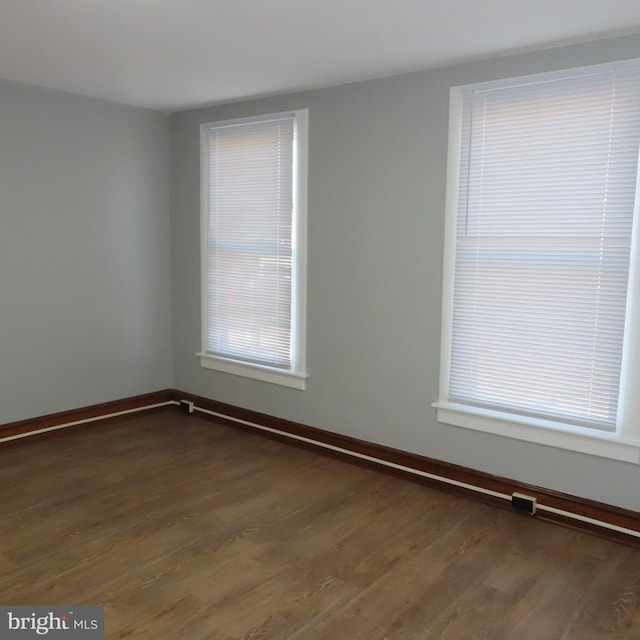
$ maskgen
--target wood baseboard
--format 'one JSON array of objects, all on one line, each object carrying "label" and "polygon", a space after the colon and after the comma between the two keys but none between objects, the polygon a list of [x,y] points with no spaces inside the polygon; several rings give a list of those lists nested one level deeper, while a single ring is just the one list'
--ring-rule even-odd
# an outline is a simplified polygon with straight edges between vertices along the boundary
[{"label": "wood baseboard", "polygon": [[355,464],[371,468],[453,493],[459,494],[502,508],[511,508],[509,501],[503,498],[514,493],[526,494],[536,499],[539,509],[533,517],[551,522],[640,548],[640,513],[501,477],[412,453],[365,441],[172,389],[150,393],[6,424],[0,426],[0,447],[50,436],[70,428],[79,428],[120,419],[130,413],[176,408],[181,401],[192,403],[200,416],[223,422],[231,426],[276,439],[292,445],[307,448]]},{"label": "wood baseboard", "polygon": [[142,411],[161,409],[168,404],[173,402],[175,392],[170,389],[159,391],[56,413],[0,425],[0,446],[21,440],[45,437],[67,428],[78,428],[87,426],[96,420],[105,421],[118,419],[127,414]]},{"label": "wood baseboard", "polygon": [[[640,513],[610,505],[531,485],[408,452],[365,441],[275,417],[191,394],[174,391],[174,400],[191,402],[197,407],[219,415],[213,416],[204,412],[197,415],[217,420],[225,420],[231,426],[259,433],[294,445],[312,449],[349,462],[373,468],[450,492],[463,495],[503,508],[511,508],[510,502],[490,494],[478,492],[471,487],[510,496],[515,492],[536,498],[539,508],[534,517],[640,548]],[[460,484],[450,484],[445,481],[419,474],[421,473],[433,475]],[[545,510],[544,507],[574,515],[574,517]],[[262,427],[272,431],[262,431],[256,427]]]}]

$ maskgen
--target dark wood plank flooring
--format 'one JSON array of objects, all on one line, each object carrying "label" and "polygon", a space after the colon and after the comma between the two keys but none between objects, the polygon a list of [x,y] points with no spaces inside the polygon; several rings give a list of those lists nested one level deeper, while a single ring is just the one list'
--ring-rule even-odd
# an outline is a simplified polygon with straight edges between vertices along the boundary
[{"label": "dark wood plank flooring", "polygon": [[171,410],[0,448],[0,604],[105,605],[107,638],[178,639],[352,640],[469,639],[541,640],[640,639],[640,551],[535,520]]}]

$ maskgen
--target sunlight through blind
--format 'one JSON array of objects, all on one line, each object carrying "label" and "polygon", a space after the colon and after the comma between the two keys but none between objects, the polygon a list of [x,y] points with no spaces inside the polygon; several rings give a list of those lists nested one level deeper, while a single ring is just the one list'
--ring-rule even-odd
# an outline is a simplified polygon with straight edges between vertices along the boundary
[{"label": "sunlight through blind", "polygon": [[294,188],[294,148],[295,120],[292,115],[273,119],[209,127],[206,131],[206,178],[208,182],[205,240],[206,247],[205,288],[206,311],[205,330],[205,349],[207,354],[242,362],[268,366],[287,370],[292,368],[292,295]]},{"label": "sunlight through blind", "polygon": [[464,91],[456,241],[449,402],[606,430],[615,430],[620,382],[633,219],[635,206],[640,135],[640,70],[636,64],[577,73],[569,77],[523,81],[511,86],[470,87]]}]

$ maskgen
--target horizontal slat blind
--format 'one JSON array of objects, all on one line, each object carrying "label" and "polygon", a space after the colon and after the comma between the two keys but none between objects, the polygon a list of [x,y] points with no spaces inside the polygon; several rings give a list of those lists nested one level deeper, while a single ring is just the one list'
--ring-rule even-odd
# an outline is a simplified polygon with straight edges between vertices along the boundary
[{"label": "horizontal slat blind", "polygon": [[621,368],[632,229],[635,205],[640,134],[640,69],[632,65],[503,87],[471,88],[464,93],[460,175],[457,218],[449,401],[516,414],[606,430],[615,430]]},{"label": "horizontal slat blind", "polygon": [[287,370],[292,368],[292,317],[293,205],[294,116],[268,120],[209,127],[207,131],[207,165],[206,177],[208,181],[206,231],[206,292],[205,350],[208,354],[246,363],[258,364]]}]

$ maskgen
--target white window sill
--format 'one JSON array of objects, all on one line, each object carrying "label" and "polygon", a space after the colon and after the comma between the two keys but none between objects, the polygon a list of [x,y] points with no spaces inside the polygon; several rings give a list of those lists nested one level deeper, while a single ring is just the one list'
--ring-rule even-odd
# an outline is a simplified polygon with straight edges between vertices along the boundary
[{"label": "white window sill", "polygon": [[623,438],[618,434],[570,426],[492,411],[443,402],[436,402],[431,405],[437,409],[437,418],[439,422],[500,436],[617,460],[636,464],[640,464],[640,443]]},{"label": "white window sill", "polygon": [[301,390],[305,390],[306,386],[307,375],[283,371],[278,369],[259,365],[251,365],[208,355],[209,354],[198,353],[197,355],[200,359],[202,367],[209,369],[275,384]]}]

